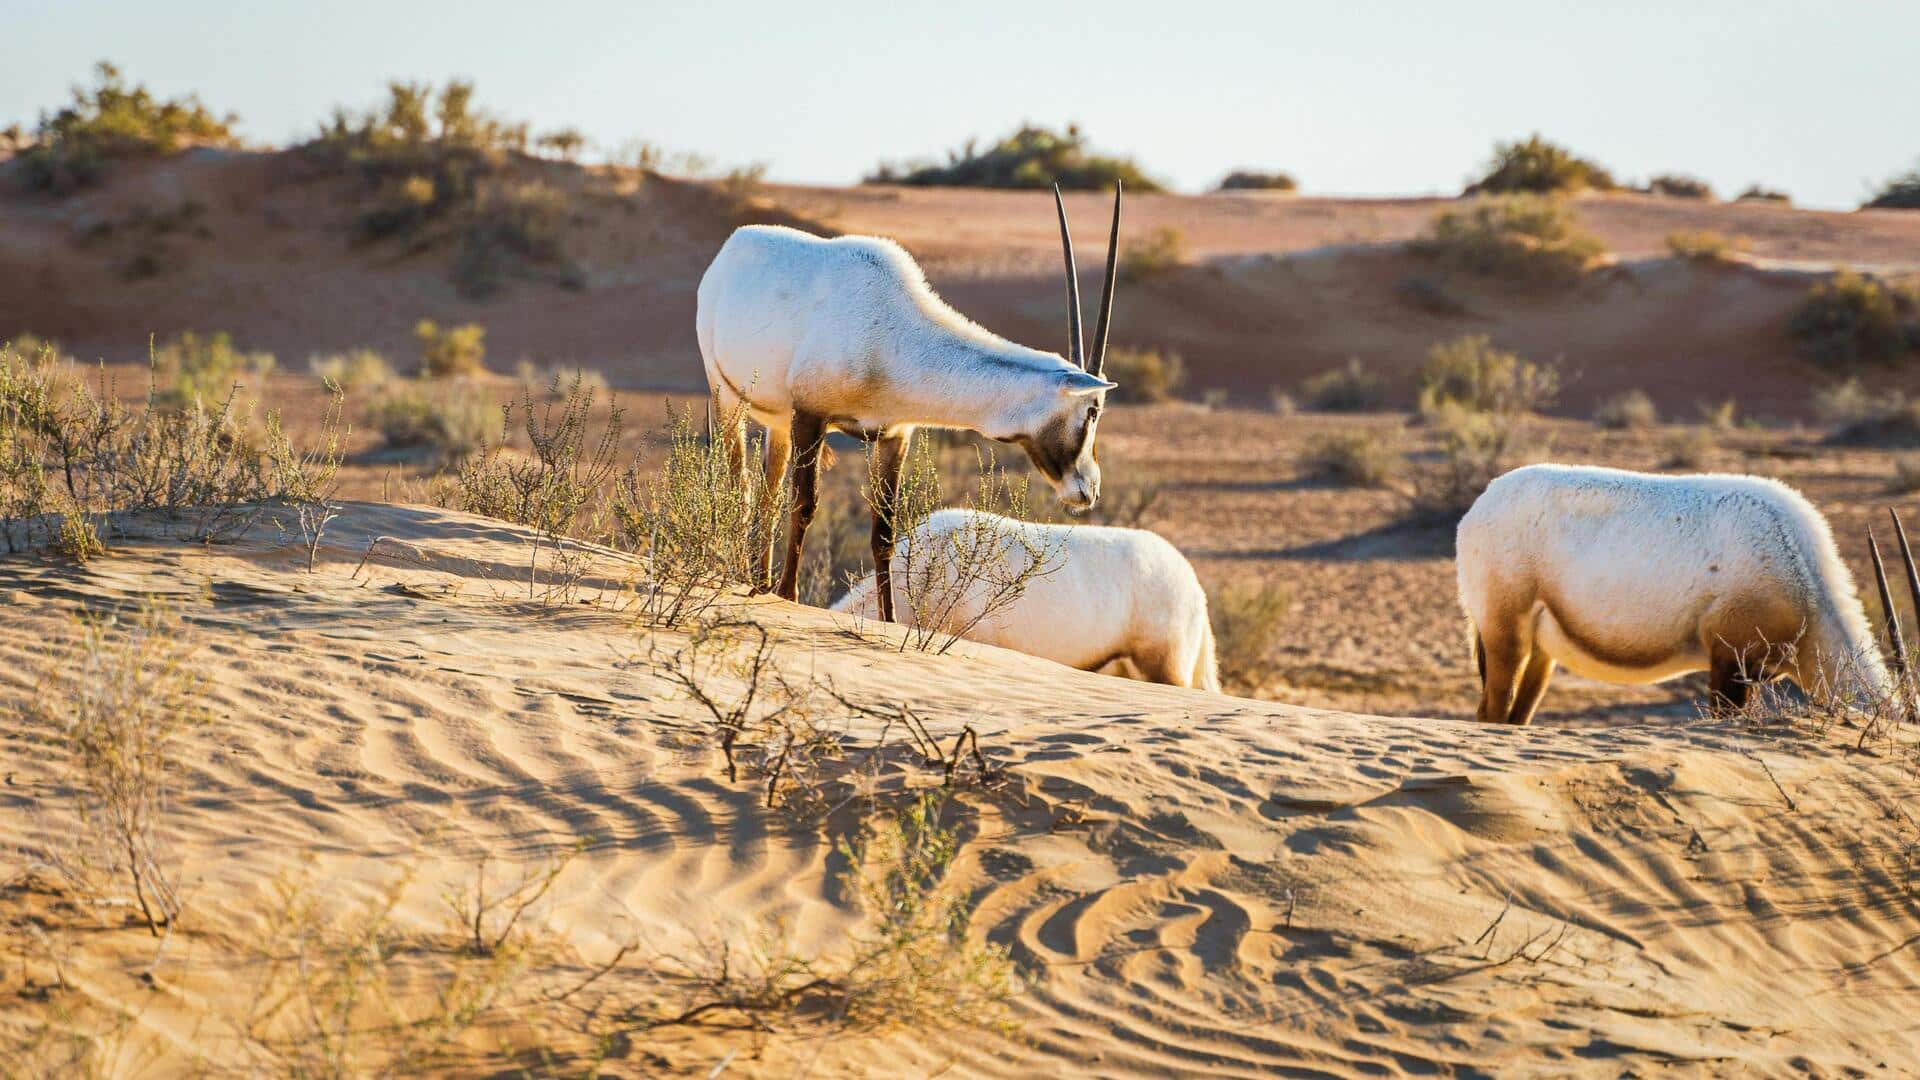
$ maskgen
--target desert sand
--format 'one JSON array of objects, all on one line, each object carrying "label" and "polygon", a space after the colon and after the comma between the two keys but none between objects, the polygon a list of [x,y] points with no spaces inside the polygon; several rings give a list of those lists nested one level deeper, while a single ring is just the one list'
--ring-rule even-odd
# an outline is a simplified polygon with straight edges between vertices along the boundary
[{"label": "desert sand", "polygon": [[[1854,731],[1749,730],[1718,723],[1494,730],[1459,721],[1357,715],[1140,685],[964,643],[942,658],[892,648],[880,631],[763,598],[736,611],[771,630],[783,673],[830,681],[852,703],[910,702],[942,740],[970,724],[999,779],[953,794],[962,845],[952,872],[968,891],[973,937],[1005,946],[1031,984],[1015,1003],[1015,1031],[919,1030],[824,1038],[802,1021],[775,1035],[701,1028],[622,1039],[605,1067],[613,1075],[1392,1075],[1441,1071],[1511,1075],[1731,1074],[1900,1075],[1919,1057],[1913,799],[1920,783],[1896,753],[1853,754]],[[199,641],[215,718],[184,745],[184,780],[165,827],[191,896],[177,939],[160,951],[141,927],[78,930],[64,991],[46,993],[47,963],[18,932],[2,968],[11,1030],[49,1012],[126,1008],[152,1076],[247,1061],[220,1018],[243,1014],[259,972],[245,945],[273,913],[275,876],[306,872],[332,904],[349,904],[410,873],[395,919],[424,935],[482,851],[505,878],[581,843],[537,915],[593,963],[636,937],[664,950],[780,924],[801,948],[827,951],[859,919],[830,885],[836,856],[828,834],[764,808],[758,781],[734,782],[657,658],[683,637],[640,630],[591,586],[632,579],[623,556],[598,554],[578,603],[529,602],[523,582],[529,535],[507,525],[432,508],[352,503],[329,531],[312,575],[299,548],[265,527],[224,546],[183,545],[149,522],[83,568],[33,557],[0,560],[1,850],[43,848],[72,828],[28,704],[46,657],[72,645],[75,612],[164,597]],[[55,890],[15,877],[0,905],[16,932],[61,902]],[[553,1035],[560,1065],[580,1046]]]}]

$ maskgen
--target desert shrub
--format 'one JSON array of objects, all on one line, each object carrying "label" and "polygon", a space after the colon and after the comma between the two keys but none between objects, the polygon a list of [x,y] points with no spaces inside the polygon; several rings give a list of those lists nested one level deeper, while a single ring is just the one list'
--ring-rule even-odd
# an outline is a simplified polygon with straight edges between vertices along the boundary
[{"label": "desert shrub", "polygon": [[1424,274],[1410,274],[1403,277],[1395,284],[1395,295],[1400,301],[1415,309],[1436,315],[1455,316],[1466,314],[1468,310],[1467,305],[1445,287],[1444,283],[1432,276]]},{"label": "desert shrub", "polygon": [[155,350],[150,361],[159,388],[154,398],[158,403],[175,409],[196,400],[214,402],[225,399],[250,379],[263,379],[277,366],[273,354],[265,352],[244,352],[234,347],[228,334],[220,331],[204,337],[193,332],[185,332]]},{"label": "desert shrub", "polygon": [[1385,384],[1380,378],[1368,373],[1359,358],[1350,358],[1345,365],[1310,377],[1302,383],[1302,394],[1311,409],[1327,412],[1352,412],[1378,409],[1385,402]]},{"label": "desert shrub", "polygon": [[1711,187],[1706,181],[1690,176],[1670,173],[1656,175],[1648,182],[1647,189],[1650,193],[1674,197],[1705,200],[1711,200],[1715,197]]},{"label": "desert shrub", "polygon": [[382,388],[395,378],[391,366],[382,354],[372,349],[356,348],[343,353],[310,357],[309,370],[321,380],[323,384],[337,387],[350,394],[368,393]]},{"label": "desert shrub", "polygon": [[1791,205],[1791,198],[1789,194],[1781,190],[1767,188],[1758,184],[1753,184],[1744,189],[1737,197],[1737,201],[1752,201],[1776,203],[1783,205]]},{"label": "desert shrub", "polygon": [[96,180],[111,159],[118,157],[146,156],[170,153],[191,144],[231,146],[239,143],[231,129],[239,120],[231,114],[217,118],[195,96],[159,101],[142,85],[127,86],[118,68],[104,60],[95,66],[95,85],[90,88],[74,87],[70,104],[41,117],[33,138],[18,155],[23,167],[21,175],[29,187],[61,194]]},{"label": "desert shrub", "polygon": [[1621,430],[1651,427],[1658,423],[1658,411],[1653,401],[1644,391],[1634,389],[1606,398],[1596,408],[1593,415],[1593,422],[1602,429]]},{"label": "desert shrub", "polygon": [[524,386],[554,389],[571,386],[576,380],[600,393],[609,393],[610,385],[606,375],[597,369],[566,363],[541,365],[524,358],[515,364],[515,375]]},{"label": "desert shrub", "polygon": [[460,249],[454,261],[454,281],[466,297],[481,298],[493,294],[516,268],[525,264],[550,265],[562,262],[563,234],[573,212],[566,192],[539,182],[492,181],[481,184],[465,222]]},{"label": "desert shrub", "polygon": [[1209,600],[1209,612],[1215,638],[1216,658],[1222,680],[1228,686],[1244,689],[1257,688],[1266,670],[1268,658],[1279,641],[1291,600],[1289,592],[1280,584],[1264,581],[1257,583],[1234,583],[1214,590]]},{"label": "desert shrub", "polygon": [[1343,486],[1387,487],[1400,477],[1406,465],[1406,457],[1394,440],[1376,431],[1350,431],[1321,436],[1312,442],[1301,458],[1301,466],[1307,472]]},{"label": "desert shrub", "polygon": [[498,424],[499,411],[477,394],[459,390],[432,391],[418,384],[396,384],[378,396],[368,408],[368,423],[380,433],[385,446],[398,450],[427,450],[444,460],[462,460],[481,449]]},{"label": "desert shrub", "polygon": [[1158,226],[1145,236],[1124,242],[1119,258],[1118,273],[1123,280],[1137,282],[1159,276],[1178,268],[1184,260],[1184,242],[1179,230],[1166,226]]},{"label": "desert shrub", "polygon": [[587,136],[577,128],[565,127],[541,134],[534,142],[537,147],[550,152],[561,160],[568,162],[574,162],[589,143]]},{"label": "desert shrub", "polygon": [[1465,512],[1495,478],[1535,457],[1543,448],[1530,433],[1525,413],[1473,411],[1450,404],[1429,418],[1441,438],[1441,460],[1438,469],[1415,475],[1414,507],[1418,513],[1450,518]]},{"label": "desert shrub", "polygon": [[1920,490],[1920,454],[1907,453],[1894,457],[1892,473],[1889,479],[1887,489],[1890,494],[1909,494]]},{"label": "desert shrub", "polygon": [[1869,389],[1855,376],[1816,391],[1812,402],[1816,418],[1830,429],[1828,441],[1837,444],[1876,444],[1911,445],[1920,440],[1920,402],[1912,402],[1898,389],[1876,392]]},{"label": "desert shrub", "polygon": [[1106,359],[1106,376],[1118,386],[1107,395],[1109,400],[1121,402],[1163,402],[1173,399],[1185,383],[1188,373],[1179,353],[1149,347],[1133,348],[1117,346],[1109,349]]},{"label": "desert shrub", "polygon": [[421,350],[421,374],[428,377],[462,377],[484,373],[485,328],[477,323],[443,328],[432,319],[423,319],[415,326],[414,333]]},{"label": "desert shrub", "polygon": [[64,752],[62,788],[73,793],[79,826],[62,847],[49,853],[48,863],[85,896],[126,898],[155,936],[181,914],[184,902],[178,886],[179,867],[169,855],[162,827],[176,780],[175,745],[179,738],[208,719],[203,678],[192,665],[197,646],[173,614],[161,606],[148,606],[124,618],[108,617],[82,621],[79,648],[50,654],[32,708],[35,719],[55,735]]},{"label": "desert shrub", "polygon": [[1665,244],[1670,255],[1677,258],[1704,262],[1731,261],[1734,256],[1745,252],[1752,246],[1744,236],[1728,236],[1712,230],[1686,230],[1667,233]]},{"label": "desert shrub", "polygon": [[1118,181],[1137,193],[1162,190],[1159,184],[1144,173],[1132,159],[1092,154],[1078,125],[1069,125],[1064,134],[1035,126],[1024,127],[982,150],[973,140],[948,153],[946,163],[882,164],[862,182],[911,185],[1001,188],[1045,188],[1056,184],[1067,190],[1109,189]]},{"label": "desert shrub", "polygon": [[1269,408],[1276,416],[1285,417],[1292,417],[1298,410],[1297,401],[1291,393],[1279,387],[1269,387],[1268,394]]},{"label": "desert shrub", "polygon": [[1493,157],[1484,176],[1467,187],[1465,194],[1535,193],[1540,194],[1569,193],[1586,189],[1611,190],[1616,186],[1611,174],[1601,166],[1541,137],[1536,133],[1524,140],[1496,143]]},{"label": "desert shrub", "polygon": [[1864,204],[1864,208],[1899,209],[1920,209],[1920,166],[1886,182],[1872,198]]},{"label": "desert shrub", "polygon": [[1514,414],[1535,412],[1552,404],[1558,390],[1559,378],[1556,366],[1537,364],[1493,347],[1487,334],[1472,334],[1434,345],[1420,369],[1419,412],[1429,420],[1450,409],[1487,413]]},{"label": "desert shrub", "polygon": [[[668,406],[666,457],[656,472],[644,474],[636,463],[616,484],[613,511],[619,544],[646,559],[645,579],[640,586],[640,613],[654,626],[678,626],[703,616],[737,586],[757,586],[762,562],[785,507],[786,488],[761,493],[753,479],[762,474],[763,445],[755,439],[736,468],[721,441],[704,436],[693,427],[692,412]],[[718,419],[721,425],[740,425],[745,419],[744,409]]]},{"label": "desert shrub", "polygon": [[1275,171],[1235,170],[1223,178],[1216,187],[1216,191],[1258,190],[1292,192],[1298,190],[1297,180],[1289,173]]},{"label": "desert shrub", "polygon": [[1710,429],[1717,432],[1731,432],[1737,427],[1739,408],[1737,400],[1733,398],[1728,398],[1718,402],[1699,402],[1696,406],[1702,423]]},{"label": "desert shrub", "polygon": [[1470,273],[1533,282],[1565,283],[1576,279],[1606,252],[1603,243],[1580,228],[1574,215],[1556,198],[1527,195],[1512,195],[1474,200],[1467,208],[1440,212],[1412,248],[1416,252]]},{"label": "desert shrub", "polygon": [[1892,363],[1904,360],[1920,349],[1920,288],[1890,282],[1842,269],[1827,280],[1813,286],[1789,316],[1788,330],[1808,358],[1824,366],[1845,368],[1865,363]]},{"label": "desert shrub", "polygon": [[1718,437],[1711,428],[1694,428],[1676,434],[1668,440],[1666,446],[1667,454],[1662,463],[1663,468],[1673,469],[1700,470],[1710,462],[1719,445]]}]

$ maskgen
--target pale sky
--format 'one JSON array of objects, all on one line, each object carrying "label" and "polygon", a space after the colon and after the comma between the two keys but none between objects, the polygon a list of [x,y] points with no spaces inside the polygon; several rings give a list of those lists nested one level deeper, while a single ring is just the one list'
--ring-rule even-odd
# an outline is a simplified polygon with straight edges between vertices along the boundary
[{"label": "pale sky", "polygon": [[238,111],[247,138],[278,143],[309,134],[334,104],[374,105],[387,79],[475,78],[483,107],[541,130],[571,124],[608,149],[634,136],[732,164],[764,160],[777,181],[851,183],[880,160],[936,155],[972,136],[997,137],[1025,120],[1056,127],[1077,120],[1101,150],[1128,154],[1181,190],[1200,190],[1235,166],[1287,169],[1313,194],[1453,193],[1487,159],[1493,142],[1538,130],[1634,180],[1665,170],[1701,175],[1725,196],[1755,181],[1789,191],[1800,205],[1852,208],[1878,183],[1920,161],[1920,1],[1666,0],[1662,2],[1188,2],[1053,4],[1038,0],[749,2],[339,0],[313,4],[148,0],[0,0],[0,122],[31,122],[104,57],[166,96],[194,90],[216,111]]}]

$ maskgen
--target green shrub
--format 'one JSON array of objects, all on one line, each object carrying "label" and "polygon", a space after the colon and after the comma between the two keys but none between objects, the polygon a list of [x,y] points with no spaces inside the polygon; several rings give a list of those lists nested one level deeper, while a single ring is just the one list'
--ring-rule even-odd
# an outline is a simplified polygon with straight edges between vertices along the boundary
[{"label": "green shrub", "polygon": [[1864,208],[1897,209],[1920,209],[1920,166],[1888,181],[1874,197],[1864,204]]},{"label": "green shrub", "polygon": [[1230,584],[1213,591],[1209,599],[1209,612],[1215,637],[1217,666],[1224,685],[1241,689],[1256,689],[1262,681],[1268,666],[1268,659],[1278,642],[1291,601],[1290,593],[1282,586],[1271,582]]},{"label": "green shrub", "polygon": [[1109,190],[1118,180],[1137,193],[1162,190],[1131,158],[1102,156],[1089,152],[1086,139],[1077,125],[1069,125],[1064,134],[1035,126],[1025,126],[981,151],[973,140],[948,154],[947,163],[882,164],[862,182],[927,186],[1043,189],[1056,184],[1067,190]]},{"label": "green shrub", "polygon": [[154,350],[151,362],[156,385],[155,403],[174,408],[185,407],[196,401],[211,403],[222,401],[250,379],[263,379],[277,366],[273,354],[265,352],[246,353],[234,348],[228,333],[219,332],[203,337],[193,332],[185,332]]},{"label": "green shrub", "polygon": [[485,328],[478,324],[467,324],[443,329],[433,320],[423,319],[416,326],[414,332],[422,350],[421,374],[430,377],[462,377],[484,373]]},{"label": "green shrub", "polygon": [[1737,197],[1737,201],[1756,201],[1777,203],[1783,205],[1791,205],[1791,198],[1789,194],[1781,190],[1767,188],[1758,184],[1753,184],[1744,189]]},{"label": "green shrub", "polygon": [[393,377],[391,366],[382,354],[371,349],[357,348],[344,353],[312,357],[309,362],[309,370],[324,382],[354,394],[369,392],[385,386]]},{"label": "green shrub", "polygon": [[1310,377],[1302,383],[1302,393],[1311,409],[1328,412],[1357,412],[1380,408],[1385,402],[1385,386],[1382,380],[1366,372],[1361,360],[1351,357],[1345,365]]},{"label": "green shrub", "polygon": [[1601,241],[1579,228],[1575,217],[1558,199],[1526,195],[1512,195],[1477,200],[1464,209],[1443,211],[1434,218],[1425,234],[1413,243],[1414,251],[1471,273],[1523,281],[1565,283],[1579,278],[1606,250]]},{"label": "green shrub", "polygon": [[1674,197],[1707,200],[1715,198],[1711,186],[1705,181],[1694,177],[1678,174],[1661,174],[1653,177],[1646,186],[1649,193]]},{"label": "green shrub", "polygon": [[1920,287],[1893,283],[1842,269],[1826,281],[1815,285],[1790,314],[1789,331],[1807,357],[1824,366],[1845,368],[1863,363],[1892,363],[1908,359],[1920,346]]},{"label": "green shrub", "polygon": [[1668,233],[1665,238],[1666,247],[1672,257],[1701,262],[1720,262],[1731,261],[1735,255],[1746,252],[1751,244],[1743,235],[1730,237],[1712,230],[1683,230]]},{"label": "green shrub", "polygon": [[499,422],[499,411],[475,394],[456,390],[432,392],[416,384],[396,385],[374,400],[368,411],[368,423],[381,434],[385,446],[399,450],[428,450],[445,460],[460,460],[480,450]]},{"label": "green shrub", "polygon": [[117,157],[148,156],[174,152],[190,144],[233,146],[239,143],[232,131],[237,116],[215,117],[195,96],[159,101],[142,85],[127,86],[118,68],[104,60],[95,66],[96,84],[91,88],[74,87],[71,103],[50,114],[43,114],[32,141],[19,153],[27,186],[61,194],[96,180],[108,161]]},{"label": "green shrub", "polygon": [[1493,347],[1487,334],[1472,334],[1432,346],[1420,371],[1419,412],[1429,420],[1452,408],[1473,412],[1512,415],[1535,412],[1550,405],[1558,392],[1559,374],[1553,365],[1540,365]]},{"label": "green shrub", "polygon": [[1143,237],[1128,241],[1123,245],[1118,264],[1118,274],[1123,281],[1136,282],[1162,275],[1178,267],[1184,259],[1184,243],[1181,233],[1172,227],[1158,226]]},{"label": "green shrub", "polygon": [[1405,470],[1407,460],[1395,440],[1373,431],[1347,431],[1323,436],[1314,440],[1300,460],[1305,472],[1343,486],[1380,488],[1391,486]]},{"label": "green shrub", "polygon": [[1579,157],[1565,148],[1545,140],[1536,133],[1521,141],[1496,143],[1494,155],[1484,176],[1466,188],[1465,194],[1534,193],[1538,194],[1567,193],[1588,189],[1611,190],[1616,186],[1610,172],[1593,162]]},{"label": "green shrub", "polygon": [[1215,190],[1221,192],[1243,190],[1258,190],[1292,192],[1297,190],[1297,181],[1291,174],[1276,171],[1272,172],[1252,170],[1234,170],[1221,180]]},{"label": "green shrub", "polygon": [[1186,380],[1187,370],[1179,353],[1151,348],[1129,348],[1116,346],[1109,350],[1106,360],[1106,376],[1119,386],[1108,394],[1109,400],[1124,402],[1163,402],[1173,399]]},{"label": "green shrub", "polygon": [[1621,430],[1651,427],[1658,423],[1658,411],[1653,401],[1644,391],[1634,389],[1607,398],[1598,405],[1593,415],[1593,421],[1599,427],[1611,430]]}]

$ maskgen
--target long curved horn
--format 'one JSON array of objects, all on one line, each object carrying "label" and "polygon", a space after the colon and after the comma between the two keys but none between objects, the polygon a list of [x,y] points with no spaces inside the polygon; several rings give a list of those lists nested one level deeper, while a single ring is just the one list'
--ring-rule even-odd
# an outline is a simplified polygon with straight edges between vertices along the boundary
[{"label": "long curved horn", "polygon": [[1116,281],[1118,249],[1118,233],[1121,221],[1122,182],[1116,179],[1115,196],[1102,298],[1095,338],[1092,344],[1095,360],[1094,373],[1104,378],[1104,366]]},{"label": "long curved horn", "polygon": [[[1915,606],[1916,615],[1920,618],[1920,569],[1916,569],[1914,558],[1902,523],[1896,511],[1890,506],[1888,512],[1893,522],[1900,545],[1901,552],[1909,586],[1910,595]],[[1916,713],[1915,705],[1910,699],[1907,704],[1906,718],[1910,723],[1920,718]]]},{"label": "long curved horn", "polygon": [[1892,653],[1892,664],[1896,677],[1904,679],[1908,670],[1907,655],[1900,618],[1893,605],[1892,598],[1880,552],[1870,525],[1868,531],[1870,554],[1875,576],[1879,598],[1885,618],[1886,629]]},{"label": "long curved horn", "polygon": [[1059,185],[1055,182],[1053,189],[1059,221],[1064,256],[1068,299],[1070,361],[1083,370],[1086,366],[1082,328],[1082,320],[1075,259],[1069,228]]}]

